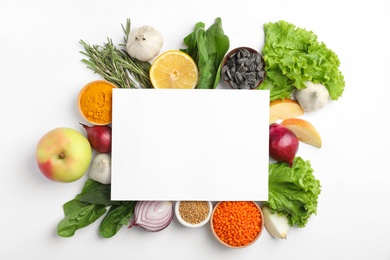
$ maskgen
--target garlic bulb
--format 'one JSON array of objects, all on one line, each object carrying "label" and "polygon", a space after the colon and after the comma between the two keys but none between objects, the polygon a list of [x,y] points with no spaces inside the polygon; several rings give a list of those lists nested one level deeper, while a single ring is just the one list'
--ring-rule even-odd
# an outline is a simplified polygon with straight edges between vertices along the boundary
[{"label": "garlic bulb", "polygon": [[91,179],[101,183],[104,184],[110,184],[111,182],[111,155],[107,153],[100,153],[95,156],[91,165],[91,167],[89,171],[89,175]]},{"label": "garlic bulb", "polygon": [[327,89],[324,85],[320,84],[315,84],[311,82],[305,82],[306,88],[304,89],[298,89],[294,91],[294,97],[305,111],[315,111],[320,109],[324,107],[327,103],[329,99],[329,93]]},{"label": "garlic bulb", "polygon": [[131,30],[128,36],[128,40],[126,45],[126,49],[129,55],[141,61],[149,61],[158,55],[162,47],[163,43],[163,38],[162,34],[151,26],[146,25],[141,27]]}]

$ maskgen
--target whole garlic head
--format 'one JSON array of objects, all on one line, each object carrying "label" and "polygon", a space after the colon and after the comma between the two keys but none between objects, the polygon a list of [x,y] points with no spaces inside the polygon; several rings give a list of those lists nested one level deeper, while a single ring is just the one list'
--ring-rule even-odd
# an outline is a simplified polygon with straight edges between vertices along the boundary
[{"label": "whole garlic head", "polygon": [[111,182],[111,155],[107,153],[100,153],[95,156],[93,160],[89,171],[89,175],[92,180],[94,180],[103,184],[110,184]]},{"label": "whole garlic head", "polygon": [[129,55],[141,61],[149,61],[158,55],[163,45],[163,38],[162,34],[151,26],[146,25],[141,27],[131,30],[128,36],[128,40],[126,45],[126,49]]},{"label": "whole garlic head", "polygon": [[325,86],[321,84],[315,84],[311,82],[305,82],[306,88],[302,89],[298,89],[294,91],[294,97],[301,106],[305,111],[315,111],[320,109],[324,107],[327,103],[329,99],[329,92]]}]

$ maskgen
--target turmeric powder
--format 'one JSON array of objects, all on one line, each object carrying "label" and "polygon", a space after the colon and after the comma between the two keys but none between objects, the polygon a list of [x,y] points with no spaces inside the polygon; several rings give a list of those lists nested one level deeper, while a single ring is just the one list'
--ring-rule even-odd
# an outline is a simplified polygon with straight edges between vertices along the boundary
[{"label": "turmeric powder", "polygon": [[97,80],[91,82],[84,87],[81,91],[79,95],[79,109],[81,113],[87,121],[93,124],[98,125],[104,125],[108,124],[112,122],[112,88],[115,88],[116,86],[109,82],[104,80]]}]

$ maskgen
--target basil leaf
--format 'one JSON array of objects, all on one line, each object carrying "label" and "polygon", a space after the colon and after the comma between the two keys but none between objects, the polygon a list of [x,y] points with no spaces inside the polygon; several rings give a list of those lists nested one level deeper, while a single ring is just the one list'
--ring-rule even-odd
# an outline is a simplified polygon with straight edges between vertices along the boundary
[{"label": "basil leaf", "polygon": [[57,234],[62,237],[69,237],[73,236],[76,231],[77,230],[87,226],[93,223],[103,215],[107,212],[106,207],[102,205],[87,205],[71,212],[62,219],[57,226]]},{"label": "basil leaf", "polygon": [[133,213],[136,202],[132,201],[126,201],[119,205],[115,205],[111,206],[108,212],[101,223],[99,228],[99,232],[101,236],[105,238],[109,238],[115,235],[120,229],[123,225],[127,225]]}]

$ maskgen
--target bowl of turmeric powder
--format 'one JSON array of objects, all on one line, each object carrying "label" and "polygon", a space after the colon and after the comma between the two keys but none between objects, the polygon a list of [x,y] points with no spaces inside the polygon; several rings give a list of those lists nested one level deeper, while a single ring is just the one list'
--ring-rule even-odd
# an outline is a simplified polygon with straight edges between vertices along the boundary
[{"label": "bowl of turmeric powder", "polygon": [[263,215],[259,205],[251,201],[221,201],[216,204],[211,215],[210,223],[212,232],[218,241],[222,244],[230,248],[244,248],[249,246],[256,242],[261,235],[264,228]]},{"label": "bowl of turmeric powder", "polygon": [[108,81],[104,80],[97,80],[90,82],[83,87],[79,93],[78,98],[78,107],[81,114],[86,121],[94,125],[109,125],[112,121],[112,89],[117,87],[112,83]]}]

